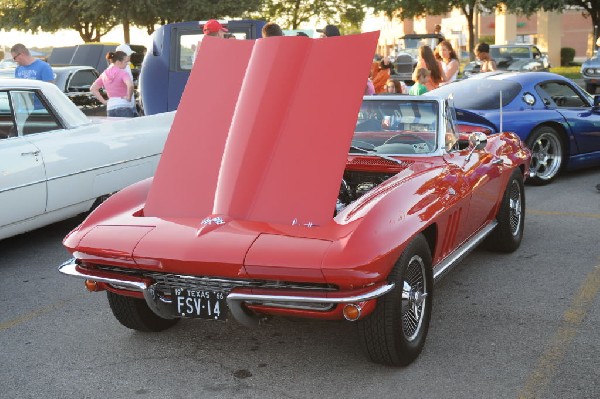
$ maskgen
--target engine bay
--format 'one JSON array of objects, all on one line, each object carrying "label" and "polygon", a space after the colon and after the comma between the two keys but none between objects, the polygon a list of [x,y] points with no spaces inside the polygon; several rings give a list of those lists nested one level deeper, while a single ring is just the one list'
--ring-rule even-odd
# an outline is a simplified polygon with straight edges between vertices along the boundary
[{"label": "engine bay", "polygon": [[372,190],[379,185],[391,177],[395,175],[395,173],[385,172],[371,172],[346,170],[342,180],[336,206],[336,210],[335,214],[337,214],[351,203]]}]

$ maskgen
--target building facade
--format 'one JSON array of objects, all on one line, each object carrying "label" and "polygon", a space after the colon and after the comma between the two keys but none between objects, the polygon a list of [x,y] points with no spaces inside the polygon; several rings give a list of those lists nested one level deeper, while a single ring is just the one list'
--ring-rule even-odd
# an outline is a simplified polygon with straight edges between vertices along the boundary
[{"label": "building facade", "polygon": [[[547,52],[553,65],[557,67],[560,63],[560,49],[564,47],[574,48],[576,60],[583,60],[591,56],[594,48],[593,43],[594,32],[590,16],[586,19],[580,10],[566,10],[560,13],[539,12],[528,17],[513,14],[502,10],[495,13],[477,15],[475,22],[476,30],[475,42],[482,38],[497,44],[520,43],[529,43],[536,44],[542,52]],[[436,24],[441,24],[442,32],[455,48],[462,50],[462,55],[467,57],[468,35],[467,21],[464,15],[458,10],[454,10],[444,15],[402,20],[396,19],[391,20],[383,15],[373,16],[367,20],[363,26],[363,31],[380,29],[381,33],[377,53],[381,55],[395,55],[397,40],[407,33],[432,33]]]}]

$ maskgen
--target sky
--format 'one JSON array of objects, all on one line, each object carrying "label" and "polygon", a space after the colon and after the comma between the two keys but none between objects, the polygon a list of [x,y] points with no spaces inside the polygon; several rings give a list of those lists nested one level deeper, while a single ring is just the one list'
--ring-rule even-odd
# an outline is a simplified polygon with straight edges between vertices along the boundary
[{"label": "sky", "polygon": [[[83,41],[75,30],[62,30],[55,33],[49,33],[45,32],[32,34],[32,33],[13,30],[10,31],[0,30],[0,46],[4,46],[9,50],[15,43],[23,43],[27,48],[36,47],[40,48],[49,47],[57,47],[83,44]],[[134,27],[130,29],[131,44],[137,44],[148,45],[151,37],[147,35],[145,30]],[[102,42],[112,42],[123,43],[123,32],[120,26],[102,37]]]}]

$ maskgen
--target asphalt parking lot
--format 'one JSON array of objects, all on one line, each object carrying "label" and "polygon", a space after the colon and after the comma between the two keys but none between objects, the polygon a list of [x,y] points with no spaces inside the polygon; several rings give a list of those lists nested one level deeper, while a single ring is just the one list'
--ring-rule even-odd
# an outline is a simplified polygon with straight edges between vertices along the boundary
[{"label": "asphalt parking lot", "polygon": [[347,322],[322,322],[275,318],[259,329],[245,329],[234,321],[220,322],[185,320],[164,333],[148,334],[126,330],[113,318],[103,293],[86,293],[82,281],[59,275],[56,267],[69,256],[60,243],[65,234],[81,220],[73,219],[0,242],[0,364],[0,384],[3,398],[345,398],[382,397],[457,398],[600,398],[597,364],[600,357],[600,193],[594,188],[600,181],[599,167],[560,176],[552,185],[526,188],[527,208],[525,234],[521,248],[509,256],[477,249],[435,287],[433,317],[424,351],[416,362],[405,368],[391,368],[369,363],[360,351],[354,325]]}]

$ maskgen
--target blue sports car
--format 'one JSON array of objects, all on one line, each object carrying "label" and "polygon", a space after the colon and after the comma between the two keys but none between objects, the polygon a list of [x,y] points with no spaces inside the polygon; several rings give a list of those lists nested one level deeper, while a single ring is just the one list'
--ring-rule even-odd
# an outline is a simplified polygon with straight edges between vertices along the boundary
[{"label": "blue sports car", "polygon": [[551,182],[562,169],[572,170],[591,166],[600,165],[600,94],[593,97],[572,81],[560,75],[546,72],[511,73],[491,72],[477,75],[471,78],[445,85],[427,94],[453,98],[454,106],[466,112],[458,111],[458,119],[468,123],[474,121],[473,116],[480,115],[492,123],[481,129],[488,134],[504,131],[515,132],[527,145],[532,150],[531,171],[532,177],[527,180],[531,184],[542,185]]}]

